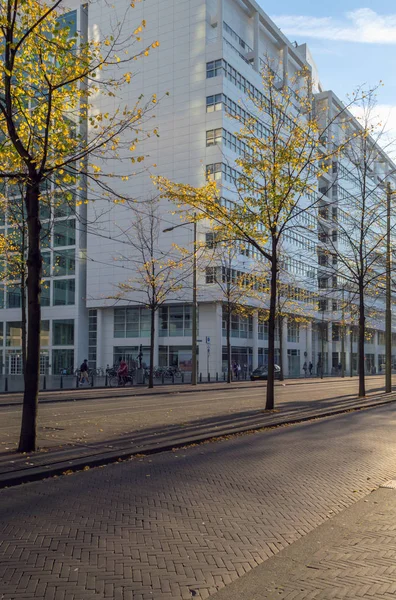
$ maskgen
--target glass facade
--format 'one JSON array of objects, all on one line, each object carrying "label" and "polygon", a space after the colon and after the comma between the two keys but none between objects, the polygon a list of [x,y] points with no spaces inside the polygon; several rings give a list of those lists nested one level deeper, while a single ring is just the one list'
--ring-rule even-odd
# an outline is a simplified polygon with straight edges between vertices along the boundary
[{"label": "glass facade", "polygon": [[118,308],[114,309],[114,338],[150,337],[150,310],[144,308],[138,307],[128,308]]},{"label": "glass facade", "polygon": [[52,325],[52,342],[54,346],[69,346],[74,345],[74,319],[64,319],[62,320],[53,320]]}]

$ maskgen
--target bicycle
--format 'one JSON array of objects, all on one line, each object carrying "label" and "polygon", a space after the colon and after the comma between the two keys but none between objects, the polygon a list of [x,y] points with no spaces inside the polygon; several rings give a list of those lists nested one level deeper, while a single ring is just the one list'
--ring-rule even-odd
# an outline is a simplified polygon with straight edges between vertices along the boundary
[{"label": "bicycle", "polygon": [[124,387],[128,385],[132,386],[133,384],[133,375],[129,374],[126,376],[122,376],[114,375],[110,377],[109,382],[109,386],[112,387]]}]

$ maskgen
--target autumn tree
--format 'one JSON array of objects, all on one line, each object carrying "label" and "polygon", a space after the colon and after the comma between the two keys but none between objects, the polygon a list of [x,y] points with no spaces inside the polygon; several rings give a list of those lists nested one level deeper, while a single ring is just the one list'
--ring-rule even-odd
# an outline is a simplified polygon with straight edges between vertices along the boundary
[{"label": "autumn tree", "polygon": [[[323,125],[319,110],[310,91],[310,75],[306,69],[298,73],[294,81],[290,78],[289,85],[280,85],[274,69],[267,62],[262,71],[263,91],[246,89],[248,100],[237,118],[240,128],[235,134],[237,140],[239,157],[235,161],[235,166],[223,165],[221,173],[207,172],[208,183],[199,189],[187,184],[173,183],[163,178],[156,180],[163,194],[181,206],[185,204],[190,205],[200,214],[212,222],[215,231],[250,245],[269,263],[270,277],[268,350],[268,381],[266,393],[266,409],[274,409],[274,348],[280,249],[281,242],[287,233],[300,227],[300,219],[303,214],[315,210],[321,197],[317,192],[317,180],[330,169],[331,159],[340,149],[333,146],[327,148],[320,143],[320,136],[325,136],[335,116]],[[232,179],[232,189],[227,189],[226,181]]]},{"label": "autumn tree", "polygon": [[[2,82],[0,96],[0,178],[8,187],[17,184],[24,186],[24,217],[27,235],[27,348],[22,422],[19,451],[31,451],[36,449],[36,427],[38,400],[41,308],[40,300],[42,271],[40,206],[42,202],[42,190],[47,181],[56,187],[77,186],[80,204],[86,202],[90,185],[110,196],[113,182],[128,178],[133,168],[128,159],[123,162],[124,173],[115,176],[110,170],[112,161],[122,156],[136,162],[142,160],[135,148],[142,135],[142,122],[157,98],[141,99],[133,106],[125,107],[117,97],[120,90],[131,82],[131,64],[133,60],[148,53],[151,46],[157,47],[157,42],[142,47],[140,39],[146,23],[137,23],[135,31],[125,31],[124,23],[129,23],[129,15],[124,15],[113,25],[110,36],[100,39],[87,39],[86,31],[74,32],[67,14],[67,3],[62,0],[47,2],[39,0],[4,0],[0,6],[0,25],[1,47],[0,69]],[[113,107],[108,113],[101,113],[97,97],[107,98]],[[110,166],[108,171],[104,170],[104,157]],[[117,199],[123,199],[118,190]],[[8,200],[11,204],[15,201],[9,196]],[[133,2],[128,11],[133,10]]]}]

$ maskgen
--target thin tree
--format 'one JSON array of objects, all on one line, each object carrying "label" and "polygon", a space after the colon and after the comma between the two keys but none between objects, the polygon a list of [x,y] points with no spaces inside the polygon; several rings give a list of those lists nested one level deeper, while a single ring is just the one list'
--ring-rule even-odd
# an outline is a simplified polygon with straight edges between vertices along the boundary
[{"label": "thin tree", "polygon": [[[137,155],[135,148],[142,134],[142,125],[148,110],[157,100],[153,97],[127,108],[116,99],[117,93],[132,80],[130,65],[134,59],[149,53],[150,47],[159,45],[155,42],[133,53],[133,43],[139,43],[146,22],[138,23],[135,31],[125,32],[124,23],[129,23],[129,16],[125,15],[115,24],[109,36],[99,41],[95,38],[86,40],[85,32],[73,34],[64,16],[67,9],[67,2],[60,0],[48,3],[37,0],[4,0],[0,6],[1,85],[0,100],[0,150],[1,154],[0,179],[24,185],[25,218],[27,233],[27,351],[22,421],[19,445],[19,451],[32,451],[36,449],[36,427],[38,403],[41,307],[40,299],[42,272],[40,205],[42,201],[41,190],[45,182],[51,181],[56,187],[77,185],[81,204],[87,201],[87,186],[102,190],[104,194],[111,194],[111,182],[126,180],[133,170],[126,160],[122,163],[126,171],[116,176],[110,171],[104,171],[103,159],[117,159],[121,156],[130,156],[133,162],[140,162],[144,157]],[[109,98],[114,108],[103,114],[95,101],[99,95]],[[113,195],[117,198],[123,195],[119,192]]]},{"label": "thin tree", "polygon": [[122,233],[127,244],[133,251],[132,256],[121,254],[116,257],[116,261],[122,264],[126,264],[134,273],[131,277],[118,285],[118,292],[114,297],[118,300],[126,300],[150,310],[150,362],[148,387],[153,389],[154,383],[155,319],[156,312],[171,297],[180,299],[180,291],[185,288],[185,282],[191,275],[191,261],[187,251],[182,252],[175,246],[165,249],[162,243],[162,221],[159,213],[157,200],[153,199],[141,205],[139,209],[131,205],[131,224],[127,229],[123,228]]},{"label": "thin tree", "polygon": [[[364,397],[366,393],[365,382],[365,354],[367,302],[379,295],[384,278],[386,265],[385,258],[386,228],[386,193],[383,181],[389,170],[389,162],[380,146],[384,133],[384,127],[378,124],[378,118],[376,114],[376,102],[374,94],[368,93],[360,102],[359,125],[355,125],[357,135],[344,151],[342,156],[348,159],[349,169],[339,164],[337,170],[337,177],[334,198],[335,217],[337,229],[335,234],[329,235],[324,231],[330,254],[337,259],[331,262],[330,272],[326,275],[331,287],[348,290],[356,302],[358,314],[358,358],[359,396]],[[335,272],[333,262],[338,266]],[[394,231],[394,221],[391,229]]]},{"label": "thin tree", "polygon": [[241,263],[239,246],[229,242],[219,241],[214,238],[212,244],[212,248],[205,252],[204,259],[210,258],[210,265],[205,266],[206,283],[215,285],[217,289],[217,295],[222,304],[223,315],[225,315],[226,331],[227,366],[227,382],[232,383],[232,351],[231,328],[232,318],[235,314],[243,318],[247,318],[253,309],[248,305],[248,301],[253,298],[260,285],[259,277],[252,264],[248,265]]}]

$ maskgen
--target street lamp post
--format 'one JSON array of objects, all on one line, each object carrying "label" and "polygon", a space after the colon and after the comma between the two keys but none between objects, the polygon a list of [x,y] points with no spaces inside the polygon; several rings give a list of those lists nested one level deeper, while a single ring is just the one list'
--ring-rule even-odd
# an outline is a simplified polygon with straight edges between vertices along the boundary
[{"label": "street lamp post", "polygon": [[385,352],[386,356],[385,365],[385,389],[386,393],[390,393],[392,389],[391,371],[392,367],[392,323],[391,300],[391,228],[391,201],[392,191],[390,181],[387,184],[387,219],[386,242],[386,298],[385,331]]},{"label": "street lamp post", "polygon": [[342,290],[342,314],[341,337],[341,377],[344,378],[345,376],[345,314],[344,291],[344,287]]},{"label": "street lamp post", "polygon": [[170,232],[180,227],[193,223],[193,288],[192,311],[192,363],[191,384],[195,386],[197,383],[197,305],[198,307],[197,300],[197,231],[196,214],[194,211],[193,216],[193,222],[184,223],[164,229],[163,232]]}]

